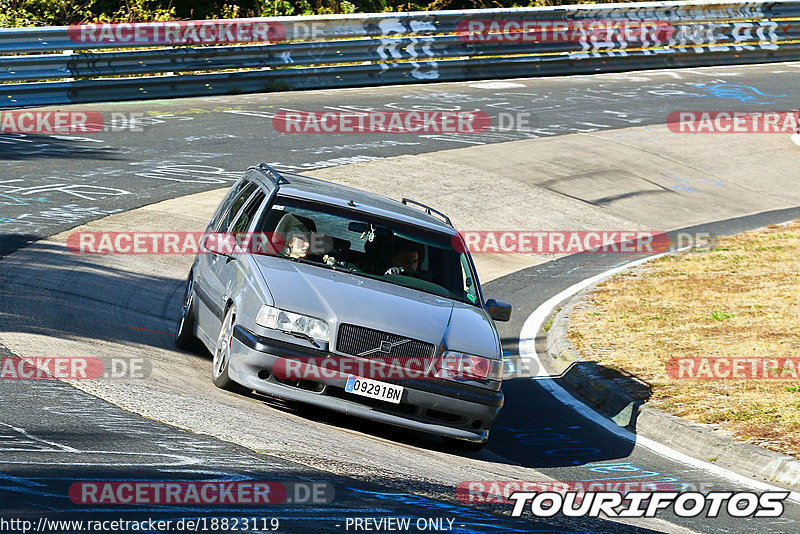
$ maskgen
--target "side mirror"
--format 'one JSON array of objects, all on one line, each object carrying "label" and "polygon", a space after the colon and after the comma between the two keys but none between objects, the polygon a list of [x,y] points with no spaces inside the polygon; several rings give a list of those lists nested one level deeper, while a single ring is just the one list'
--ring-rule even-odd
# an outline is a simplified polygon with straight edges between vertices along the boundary
[{"label": "side mirror", "polygon": [[512,306],[504,302],[498,301],[494,299],[488,299],[486,302],[486,309],[490,317],[495,321],[506,322],[510,320],[512,311]]},{"label": "side mirror", "polygon": [[237,243],[233,234],[229,233],[210,233],[205,236],[202,243],[203,248],[214,254],[216,254],[228,257],[232,257],[237,247]]}]

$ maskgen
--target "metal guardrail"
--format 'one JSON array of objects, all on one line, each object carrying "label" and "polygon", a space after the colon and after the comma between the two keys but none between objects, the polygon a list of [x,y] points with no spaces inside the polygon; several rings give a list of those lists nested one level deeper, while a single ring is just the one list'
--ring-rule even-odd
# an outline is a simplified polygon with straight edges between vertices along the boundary
[{"label": "metal guardrail", "polygon": [[[167,32],[165,23],[144,23],[131,26],[85,26],[0,29],[0,108],[67,103],[339,87],[619,71],[652,68],[716,65],[795,60],[800,58],[800,0],[779,0],[768,2],[658,2],[506,9],[268,18],[168,23],[183,31],[190,26],[228,29],[246,25],[258,25],[272,41],[220,44],[220,39],[176,40],[163,39]],[[134,28],[161,39],[132,39]],[[118,28],[119,33],[102,33],[102,28]]]}]

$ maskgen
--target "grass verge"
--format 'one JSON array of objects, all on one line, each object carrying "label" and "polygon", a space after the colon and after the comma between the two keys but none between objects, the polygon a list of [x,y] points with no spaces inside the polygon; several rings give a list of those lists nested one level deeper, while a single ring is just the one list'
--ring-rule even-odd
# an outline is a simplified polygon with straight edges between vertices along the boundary
[{"label": "grass verge", "polygon": [[711,252],[690,252],[666,256],[616,276],[599,285],[576,308],[571,318],[569,336],[574,346],[587,359],[608,367],[626,371],[649,383],[653,390],[650,405],[695,422],[710,424],[729,431],[737,438],[800,458],[800,379],[768,380],[743,379],[679,380],[668,377],[666,365],[671,358],[715,357],[772,358],[800,357],[800,219],[790,223],[720,239]]}]

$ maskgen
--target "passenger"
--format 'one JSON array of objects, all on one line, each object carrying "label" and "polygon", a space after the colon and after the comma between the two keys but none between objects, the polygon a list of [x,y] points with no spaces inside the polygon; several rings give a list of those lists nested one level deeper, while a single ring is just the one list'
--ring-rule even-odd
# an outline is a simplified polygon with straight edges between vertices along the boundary
[{"label": "passenger", "polygon": [[306,258],[310,251],[312,241],[311,236],[312,232],[315,231],[315,225],[312,220],[304,217],[300,217],[290,213],[285,213],[277,225],[270,239],[275,250],[280,250],[281,255],[296,258]]},{"label": "passenger", "polygon": [[303,259],[308,256],[310,247],[310,237],[308,233],[295,231],[291,234],[287,240],[283,250],[283,255],[292,258],[299,258]]}]

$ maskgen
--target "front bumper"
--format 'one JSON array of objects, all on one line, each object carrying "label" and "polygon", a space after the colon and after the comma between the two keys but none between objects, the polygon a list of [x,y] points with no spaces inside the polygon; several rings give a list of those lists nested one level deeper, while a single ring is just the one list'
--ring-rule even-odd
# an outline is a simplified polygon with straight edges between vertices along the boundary
[{"label": "front bumper", "polygon": [[273,365],[278,358],[306,360],[310,358],[339,357],[330,353],[259,336],[240,326],[235,326],[229,370],[230,378],[240,384],[259,392],[306,403],[372,420],[449,437],[476,442],[488,441],[489,430],[503,403],[503,392],[442,380],[381,380],[403,386],[404,391],[399,405],[354,395],[344,391],[346,379],[316,381],[310,380],[281,380],[272,374]]}]

